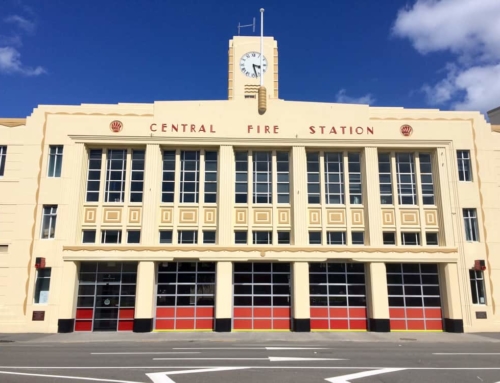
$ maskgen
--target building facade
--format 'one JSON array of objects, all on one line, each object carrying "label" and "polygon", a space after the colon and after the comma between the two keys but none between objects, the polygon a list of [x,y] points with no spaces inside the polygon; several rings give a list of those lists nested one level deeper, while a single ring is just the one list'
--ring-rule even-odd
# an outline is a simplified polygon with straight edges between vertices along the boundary
[{"label": "building facade", "polygon": [[467,331],[500,331],[500,188],[500,126],[488,124],[480,113],[362,106],[358,105],[284,101],[278,98],[278,54],[276,40],[267,36],[264,43],[264,84],[267,90],[265,113],[258,113],[257,97],[260,66],[258,37],[235,37],[229,43],[228,100],[163,102],[144,104],[38,106],[27,119],[0,119],[0,328],[2,332],[145,331]]}]

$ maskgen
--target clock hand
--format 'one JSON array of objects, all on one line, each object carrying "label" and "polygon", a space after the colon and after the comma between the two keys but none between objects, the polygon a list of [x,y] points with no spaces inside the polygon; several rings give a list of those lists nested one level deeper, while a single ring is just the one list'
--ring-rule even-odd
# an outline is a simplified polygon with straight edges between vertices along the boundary
[{"label": "clock hand", "polygon": [[255,64],[253,64],[253,69],[256,77],[258,77],[257,70],[256,72],[256,67],[259,67],[260,70],[260,67]]}]

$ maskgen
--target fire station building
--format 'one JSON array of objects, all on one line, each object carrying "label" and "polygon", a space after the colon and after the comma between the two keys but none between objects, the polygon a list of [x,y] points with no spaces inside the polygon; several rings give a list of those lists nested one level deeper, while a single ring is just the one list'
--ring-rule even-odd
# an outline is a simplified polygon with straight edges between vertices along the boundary
[{"label": "fire station building", "polygon": [[491,124],[478,112],[460,112],[344,104],[286,101],[279,98],[278,43],[271,37],[264,38],[264,84],[268,96],[258,101],[260,68],[259,37],[234,37],[229,44],[228,101],[160,101],[149,104],[38,106],[27,119],[0,118],[0,332],[137,331],[432,331],[467,332],[500,331],[500,134],[499,109],[491,112]]}]

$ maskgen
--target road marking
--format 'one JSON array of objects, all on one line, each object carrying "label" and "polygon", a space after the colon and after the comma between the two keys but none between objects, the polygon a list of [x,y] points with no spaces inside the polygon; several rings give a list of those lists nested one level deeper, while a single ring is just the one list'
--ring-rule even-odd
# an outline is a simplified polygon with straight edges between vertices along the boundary
[{"label": "road marking", "polygon": [[500,355],[500,353],[433,353],[433,355],[469,355]]},{"label": "road marking", "polygon": [[336,377],[329,378],[325,379],[327,381],[331,383],[350,383],[350,380],[358,379],[361,378],[371,376],[388,373],[397,371],[406,370],[403,368],[387,368],[378,370],[370,371],[366,371],[358,373],[345,375]]},{"label": "road marking", "polygon": [[329,348],[315,348],[293,347],[246,347],[248,348],[242,347],[215,347],[213,348],[173,348],[173,350],[265,350],[319,350],[324,350]]},{"label": "road marking", "polygon": [[93,378],[84,377],[68,376],[55,375],[37,374],[30,373],[10,372],[0,371],[0,374],[18,375],[23,376],[43,377],[54,378],[68,379],[77,380],[83,380],[103,382],[122,383],[139,383],[141,382],[137,382],[118,380],[107,379]]},{"label": "road marking", "polygon": [[329,348],[314,348],[296,347],[265,347],[266,350],[325,350]]},{"label": "road marking", "polygon": [[219,368],[197,369],[193,370],[175,371],[165,372],[153,373],[145,374],[155,383],[176,383],[171,379],[166,375],[183,374],[200,373],[221,371],[236,370],[247,369],[244,367],[217,367]]},{"label": "road marking", "polygon": [[227,358],[221,358],[153,358],[153,360],[158,361],[181,360],[187,361],[198,360],[268,360],[272,362],[283,361],[328,361],[345,360],[347,359],[327,358],[319,358],[297,357],[277,357],[255,358]]},{"label": "road marking", "polygon": [[[84,366],[86,367],[78,366],[53,366],[49,367],[43,366],[0,366],[0,369],[10,369],[21,370],[25,369],[54,370],[86,370],[91,369],[96,370],[101,369],[105,370],[106,369],[156,369],[185,369],[187,366],[161,366],[157,365],[155,366]],[[305,369],[358,370],[379,370],[388,368],[389,367],[373,366],[365,367],[367,366],[291,366],[231,366],[234,367],[252,369]],[[458,370],[485,370],[500,371],[500,367],[401,367],[401,369],[408,370],[426,370],[430,371],[435,370],[447,370],[451,371]],[[189,366],[190,368],[197,369],[209,369],[218,368],[213,366]]]},{"label": "road marking", "polygon": [[185,352],[174,351],[170,352],[114,352],[94,353],[89,353],[92,355],[150,355],[171,354],[199,354],[202,352]]}]

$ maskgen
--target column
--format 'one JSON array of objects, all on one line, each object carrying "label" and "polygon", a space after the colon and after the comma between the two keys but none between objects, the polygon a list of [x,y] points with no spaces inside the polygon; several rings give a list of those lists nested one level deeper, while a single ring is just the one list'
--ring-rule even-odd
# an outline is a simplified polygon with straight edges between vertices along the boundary
[{"label": "column", "polygon": [[292,149],[292,180],[291,188],[292,196],[291,200],[293,208],[292,210],[293,218],[293,227],[292,231],[293,237],[293,244],[296,246],[308,246],[308,233],[306,223],[308,222],[307,211],[308,198],[307,191],[307,163],[305,146],[294,146]]},{"label": "column", "polygon": [[155,289],[155,262],[151,261],[141,261],[138,265],[136,290],[135,313],[133,328],[133,332],[151,332],[153,328],[154,309]]},{"label": "column", "polygon": [[369,331],[378,332],[390,332],[390,320],[387,283],[386,264],[382,262],[372,262],[365,265],[367,306],[368,314],[368,327]]},{"label": "column", "polygon": [[76,295],[78,284],[78,272],[77,263],[70,261],[63,262],[62,274],[62,282],[60,286],[60,300],[58,326],[58,333],[66,333],[73,332],[75,323]]},{"label": "column", "polygon": [[456,263],[450,263],[446,264],[439,264],[440,285],[444,324],[444,331],[449,332],[460,333],[464,333],[463,319],[460,298],[460,290],[458,272],[458,267]]},{"label": "column", "polygon": [[232,292],[233,262],[217,262],[216,268],[215,313],[215,331],[220,332],[230,332],[232,328],[232,309],[233,305],[232,298]]},{"label": "column", "polygon": [[147,144],[145,164],[145,178],[143,196],[142,226],[141,243],[146,246],[156,245],[159,243],[157,225],[158,220],[156,216],[159,210],[159,206],[161,186],[161,174],[162,165],[161,152],[159,144]]},{"label": "column", "polygon": [[311,328],[310,321],[310,311],[309,288],[309,266],[308,262],[293,262],[292,267],[292,331],[299,332],[310,332]]},{"label": "column", "polygon": [[218,207],[217,244],[223,246],[229,246],[234,245],[233,222],[233,213],[235,196],[234,195],[235,179],[234,181],[235,167],[235,163],[233,147],[231,146],[224,145],[220,147],[219,156],[218,199]]},{"label": "column", "polygon": [[363,185],[363,190],[365,201],[365,212],[367,215],[367,224],[369,245],[373,247],[379,247],[383,245],[382,228],[382,216],[380,200],[379,178],[378,177],[378,152],[376,147],[366,147],[364,152],[363,171],[364,182]]}]

